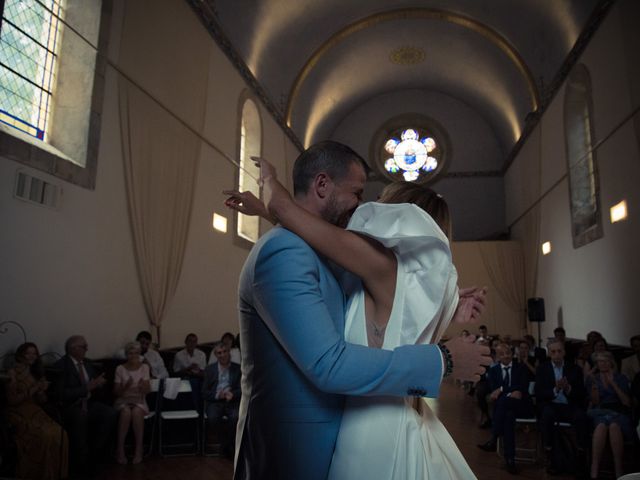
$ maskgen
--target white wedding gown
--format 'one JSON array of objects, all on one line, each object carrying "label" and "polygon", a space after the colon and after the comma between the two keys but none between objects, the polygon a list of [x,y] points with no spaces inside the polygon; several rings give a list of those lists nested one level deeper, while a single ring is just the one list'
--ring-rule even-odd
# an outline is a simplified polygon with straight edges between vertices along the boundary
[{"label": "white wedding gown", "polygon": [[[330,480],[368,479],[373,480],[463,480],[476,478],[450,435],[423,399],[382,397],[349,397],[346,404],[329,475]],[[458,303],[457,273],[452,263],[448,239],[429,215],[415,205],[368,203],[358,208],[350,221],[348,229],[374,238],[393,250],[398,260],[396,289],[392,311],[386,330],[382,348],[389,349],[402,345],[437,342],[450,322]],[[367,337],[364,304],[364,292],[359,280],[347,273],[342,281],[349,298],[344,335],[348,342],[367,345]]]}]

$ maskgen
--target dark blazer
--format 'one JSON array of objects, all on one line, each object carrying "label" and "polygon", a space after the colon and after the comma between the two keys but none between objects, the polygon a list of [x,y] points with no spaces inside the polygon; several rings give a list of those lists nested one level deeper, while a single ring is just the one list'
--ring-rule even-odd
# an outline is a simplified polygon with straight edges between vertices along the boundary
[{"label": "dark blazer", "polygon": [[[556,381],[553,369],[552,362],[550,361],[540,364],[536,371],[536,383],[535,387],[536,399],[539,404],[552,402],[555,397],[554,389]],[[570,405],[584,407],[585,405],[586,393],[584,387],[583,373],[581,369],[574,364],[570,364],[565,361],[563,368],[563,375],[571,386],[571,390],[567,397]]]},{"label": "dark blazer", "polygon": [[[218,363],[216,362],[206,367],[204,373],[204,380],[202,390],[203,399],[207,402],[212,402],[221,401],[215,398],[216,391],[218,384]],[[241,378],[241,366],[232,362],[229,366],[229,380],[231,391],[233,395],[232,403],[240,401],[241,395],[241,386],[240,382]]]},{"label": "dark blazer", "polygon": [[[79,405],[82,399],[87,397],[88,393],[87,386],[82,383],[78,370],[70,356],[66,355],[55,363],[54,367],[56,371],[57,380],[56,381],[56,391],[58,400],[62,407],[67,407],[77,404]],[[99,375],[95,368],[89,360],[85,358],[83,365],[88,376],[87,382]]]},{"label": "dark blazer", "polygon": [[[503,389],[503,395],[514,391],[521,391],[523,399],[528,398],[528,389],[529,383],[527,375],[526,367],[513,361],[510,372],[511,382],[508,388]],[[490,387],[490,392],[492,392],[503,385],[502,372],[502,364],[498,363],[490,368],[488,371],[488,379]]]}]

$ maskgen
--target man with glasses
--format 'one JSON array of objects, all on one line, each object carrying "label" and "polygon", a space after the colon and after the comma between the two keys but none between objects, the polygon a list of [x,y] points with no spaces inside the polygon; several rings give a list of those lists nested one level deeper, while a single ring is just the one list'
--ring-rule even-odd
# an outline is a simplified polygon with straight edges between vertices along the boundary
[{"label": "man with glasses", "polygon": [[56,383],[58,398],[62,411],[62,419],[70,440],[70,464],[72,475],[82,478],[90,474],[90,469],[96,465],[100,454],[107,451],[106,447],[117,420],[117,411],[113,408],[97,400],[106,383],[104,373],[98,373],[90,361],[86,359],[88,344],[83,336],[75,335],[68,338],[65,344],[65,355],[56,364],[58,376]]}]

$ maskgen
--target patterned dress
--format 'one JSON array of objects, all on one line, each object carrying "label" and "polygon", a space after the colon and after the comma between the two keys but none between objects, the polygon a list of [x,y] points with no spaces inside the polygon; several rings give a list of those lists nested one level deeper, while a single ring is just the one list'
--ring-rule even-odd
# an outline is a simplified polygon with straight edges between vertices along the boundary
[{"label": "patterned dress", "polygon": [[38,382],[31,373],[28,366],[18,363],[9,373],[10,381],[7,393],[9,422],[16,428],[16,441],[18,452],[17,478],[49,480],[68,477],[68,442],[66,433],[59,424],[52,420],[40,406],[40,403],[46,400],[43,395],[32,395],[31,392]]}]

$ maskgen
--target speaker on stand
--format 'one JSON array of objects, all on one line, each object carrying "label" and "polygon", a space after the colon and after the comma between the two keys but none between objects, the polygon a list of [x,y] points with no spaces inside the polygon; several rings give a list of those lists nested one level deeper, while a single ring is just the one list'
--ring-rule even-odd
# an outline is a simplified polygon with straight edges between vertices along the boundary
[{"label": "speaker on stand", "polygon": [[541,347],[541,323],[545,321],[545,312],[544,299],[542,298],[537,297],[533,298],[529,298],[527,302],[527,312],[529,321],[537,323],[538,327],[538,346]]}]

